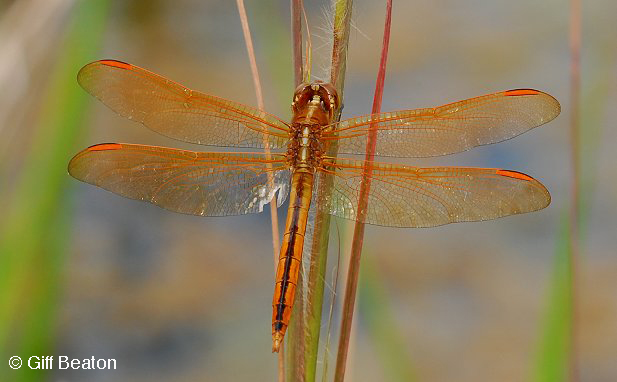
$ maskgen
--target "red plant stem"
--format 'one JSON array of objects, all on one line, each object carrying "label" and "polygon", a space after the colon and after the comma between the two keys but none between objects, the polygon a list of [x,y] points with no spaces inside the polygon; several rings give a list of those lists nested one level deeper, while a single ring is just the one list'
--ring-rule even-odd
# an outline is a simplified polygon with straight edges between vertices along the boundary
[{"label": "red plant stem", "polygon": [[581,0],[571,0],[570,7],[570,82],[570,104],[571,108],[570,121],[570,134],[572,175],[571,179],[570,222],[569,228],[570,248],[569,256],[571,276],[571,315],[570,332],[569,381],[579,381],[577,328],[578,324],[577,309],[578,304],[577,291],[577,279],[579,256],[579,214],[580,156],[579,131],[580,105],[580,89],[581,85],[580,70],[581,34]]},{"label": "red plant stem", "polygon": [[[358,220],[355,225],[351,251],[349,268],[344,298],[341,329],[341,335],[339,342],[338,354],[334,381],[343,381],[344,377],[353,317],[357,288],[365,224],[363,223],[368,203],[368,195],[370,191],[370,183],[377,138],[376,120],[372,122],[369,131],[366,150],[365,163],[358,204]],[[390,35],[391,23],[392,0],[387,0],[386,16],[381,55],[372,111],[373,115],[378,114],[381,110]]]}]

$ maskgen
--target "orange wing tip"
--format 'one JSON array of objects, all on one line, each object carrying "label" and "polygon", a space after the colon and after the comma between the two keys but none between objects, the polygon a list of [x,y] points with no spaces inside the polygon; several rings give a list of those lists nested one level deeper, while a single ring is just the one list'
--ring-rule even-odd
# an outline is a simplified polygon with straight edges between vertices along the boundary
[{"label": "orange wing tip", "polygon": [[508,96],[521,96],[536,95],[541,93],[540,91],[532,89],[515,89],[511,90],[505,91],[505,95]]},{"label": "orange wing tip", "polygon": [[123,69],[131,69],[132,65],[121,61],[113,60],[100,60],[99,63],[103,65],[120,68]]},{"label": "orange wing tip", "polygon": [[99,144],[91,146],[87,148],[87,151],[102,151],[113,150],[117,150],[122,148],[122,144],[112,143],[107,143],[105,144]]},{"label": "orange wing tip", "polygon": [[526,174],[515,171],[507,170],[497,170],[497,175],[505,176],[517,179],[529,181],[533,181],[534,179]]}]

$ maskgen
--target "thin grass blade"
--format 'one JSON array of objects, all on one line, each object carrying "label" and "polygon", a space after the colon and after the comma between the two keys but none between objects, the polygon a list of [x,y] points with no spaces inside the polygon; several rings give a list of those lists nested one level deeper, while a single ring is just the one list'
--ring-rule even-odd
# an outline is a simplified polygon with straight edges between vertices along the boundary
[{"label": "thin grass blade", "polygon": [[561,221],[561,225],[557,243],[557,248],[546,314],[542,332],[542,336],[533,377],[535,382],[543,382],[566,381],[570,373],[571,336],[572,314],[572,269],[570,240],[569,236],[570,232],[568,217],[564,215]]}]

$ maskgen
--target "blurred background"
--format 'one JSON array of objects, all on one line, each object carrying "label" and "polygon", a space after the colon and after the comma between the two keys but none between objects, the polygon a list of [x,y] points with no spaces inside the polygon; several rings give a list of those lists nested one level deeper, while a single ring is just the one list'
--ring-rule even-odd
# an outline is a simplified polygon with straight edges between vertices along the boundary
[{"label": "blurred background", "polygon": [[[251,74],[235,2],[219,0],[136,1],[0,0],[0,263],[0,379],[8,381],[259,381],[276,379],[276,357],[269,352],[273,268],[269,214],[219,218],[204,218],[175,214],[148,204],[126,199],[70,178],[65,168],[70,158],[86,146],[105,142],[139,143],[204,150],[198,147],[170,140],[113,113],[85,93],[75,82],[78,69],[90,61],[109,57],[138,65],[200,91],[256,106]],[[395,1],[383,111],[435,106],[500,90],[529,87],[549,92],[562,103],[562,113],[555,121],[509,141],[453,156],[401,162],[417,165],[449,165],[495,167],[519,170],[542,180],[554,199],[544,211],[487,222],[450,225],[431,229],[366,228],[363,281],[347,380],[494,381],[532,380],[563,337],[551,338],[560,327],[559,283],[565,245],[570,183],[568,1]],[[617,110],[616,42],[614,25],[617,3],[609,0],[584,3],[581,111],[582,178],[581,257],[575,268],[578,303],[577,328],[581,381],[617,381],[617,209],[616,130]],[[266,110],[288,120],[293,89],[288,0],[246,3],[265,95]],[[355,0],[343,118],[370,113],[381,44],[385,5],[377,1]],[[119,369],[110,371],[76,370],[12,371],[5,361],[13,355],[65,355],[71,358],[116,358]],[[313,76],[327,80],[329,6],[325,1],[305,1],[314,47]],[[340,236],[332,232],[330,264],[348,252],[348,222],[337,220]],[[392,365],[391,349],[397,349],[399,365]],[[335,308],[334,334],[339,321]]]}]

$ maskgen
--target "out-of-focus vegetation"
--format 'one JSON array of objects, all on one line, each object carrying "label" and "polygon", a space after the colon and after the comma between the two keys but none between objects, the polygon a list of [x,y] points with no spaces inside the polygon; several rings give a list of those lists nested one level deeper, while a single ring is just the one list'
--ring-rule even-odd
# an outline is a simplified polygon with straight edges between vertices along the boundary
[{"label": "out-of-focus vegetation", "polygon": [[[0,349],[0,380],[177,381],[272,380],[276,374],[276,358],[270,354],[270,306],[273,280],[268,215],[204,218],[174,214],[143,203],[127,200],[70,179],[65,166],[72,155],[89,144],[114,141],[201,149],[161,137],[92,101],[74,80],[79,67],[94,59],[113,58],[137,64],[198,90],[255,105],[250,72],[234,1],[127,1],[17,0],[0,2],[0,167]],[[508,88],[531,87],[550,92],[563,103],[562,115],[554,122],[502,144],[479,148],[457,156],[404,162],[417,165],[457,165],[511,168],[541,178],[553,195],[552,205],[541,212],[489,222],[453,225],[427,230],[407,230],[367,227],[362,285],[349,366],[348,380],[401,379],[475,381],[560,380],[566,355],[569,272],[562,214],[569,204],[568,87],[567,3],[523,1],[483,3],[418,1],[395,2],[383,110],[426,107]],[[617,140],[617,130],[611,127],[617,112],[608,106],[617,103],[615,64],[617,42],[613,36],[616,2],[603,0],[584,4],[581,124],[582,144],[581,232],[577,327],[581,381],[609,381],[617,379],[614,355],[617,348],[617,290],[615,152],[609,143]],[[246,2],[264,85],[266,110],[287,119],[293,89],[288,2]],[[384,5],[380,2],[355,0],[350,41],[343,117],[370,113],[382,35]],[[120,367],[114,371],[62,371],[15,373],[5,364],[12,354],[116,358]],[[324,79],[330,54],[323,2],[305,1],[313,39],[313,78]],[[332,231],[328,276],[338,251],[346,254],[349,243]],[[339,309],[335,306],[333,334],[338,333]],[[326,299],[332,298],[331,279],[326,280]]]},{"label": "out-of-focus vegetation", "polygon": [[364,261],[361,273],[359,292],[361,299],[358,303],[359,310],[366,323],[366,327],[377,355],[382,366],[383,373],[387,380],[396,381],[417,381],[414,371],[413,358],[407,349],[412,348],[400,338],[398,324],[394,318],[388,294],[377,266],[369,261]]},{"label": "out-of-focus vegetation", "polygon": [[[31,92],[41,92],[39,111],[29,138],[28,147],[24,149],[20,171],[11,181],[3,182],[8,186],[3,194],[6,207],[0,232],[0,339],[2,360],[16,355],[25,360],[34,355],[54,354],[59,302],[71,232],[68,219],[70,202],[67,192],[66,164],[82,130],[87,102],[86,95],[75,86],[75,74],[84,62],[95,57],[102,37],[107,5],[107,0],[97,0],[76,4],[73,10],[66,15],[68,24],[65,30],[59,32],[61,41],[56,52],[50,52],[44,65],[50,74],[46,84],[38,88],[32,88]],[[41,380],[46,370],[29,370],[25,367],[20,370],[0,369],[1,380],[22,381]]]}]

